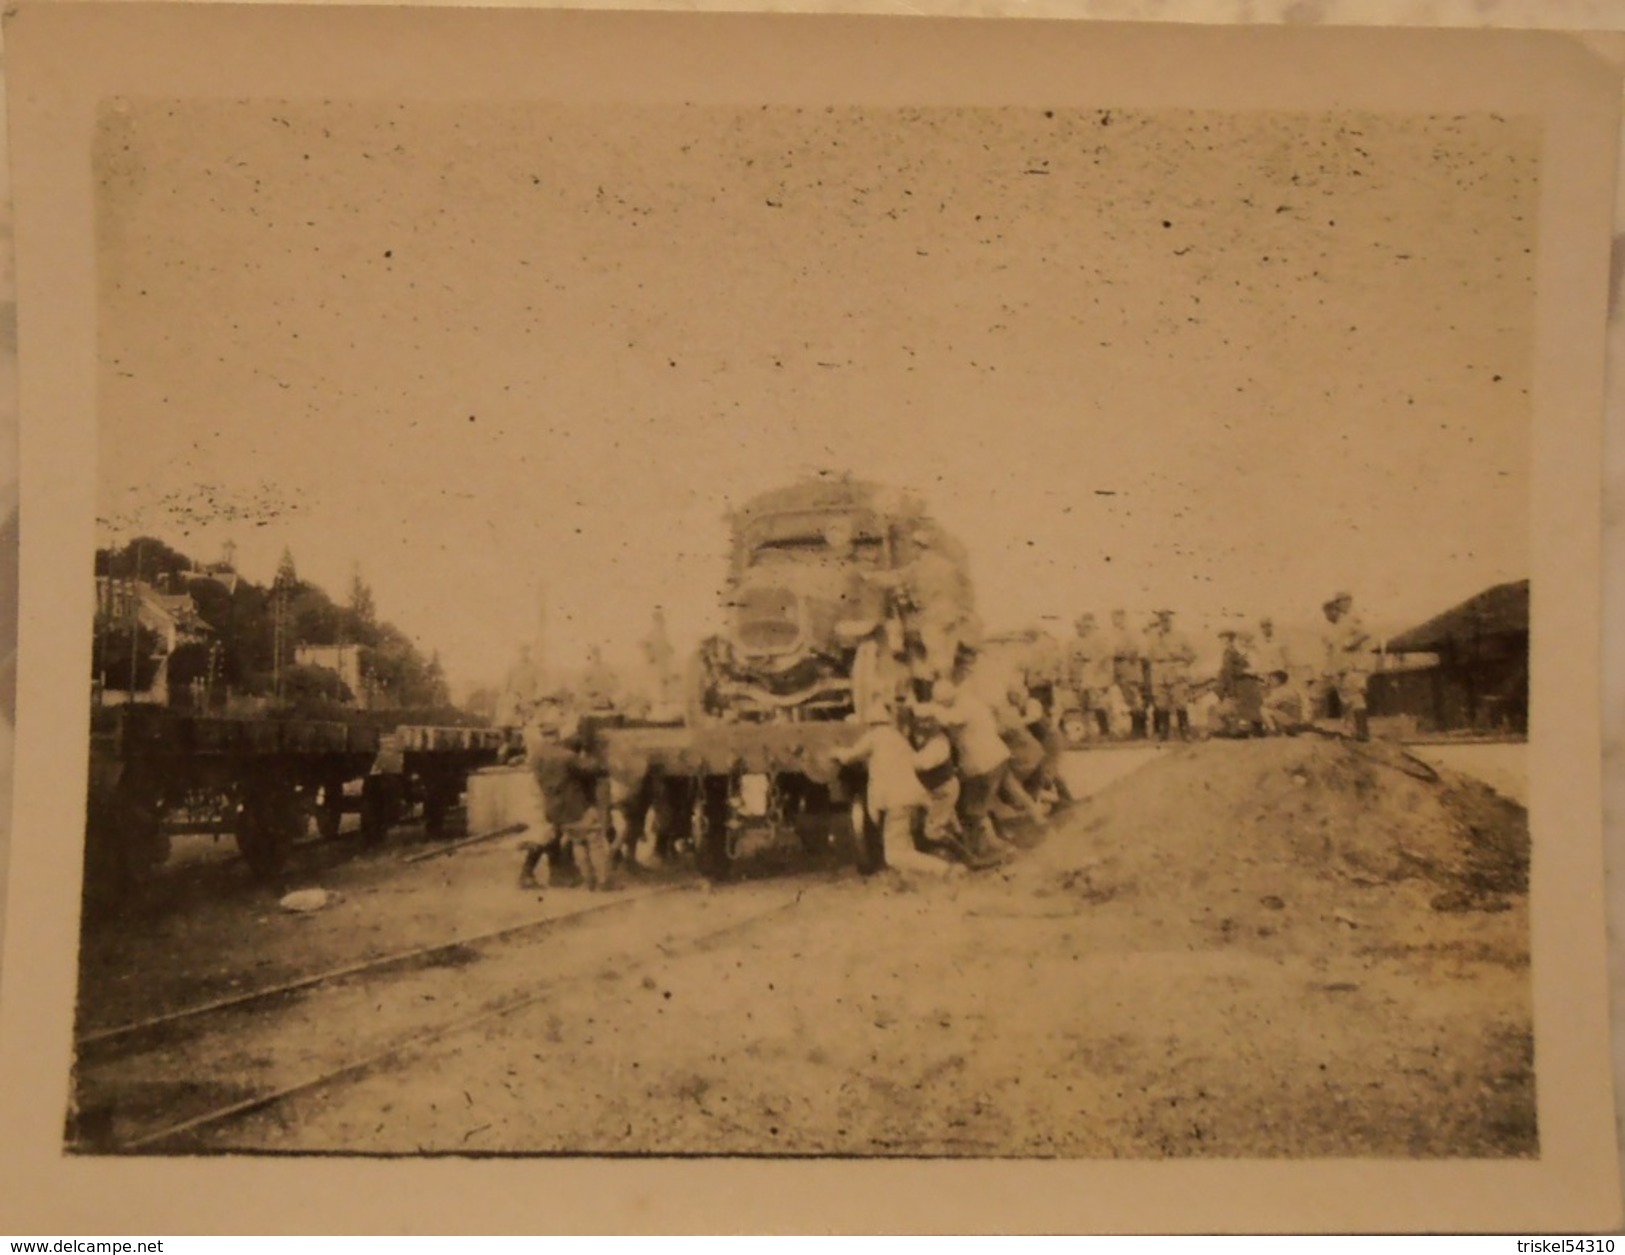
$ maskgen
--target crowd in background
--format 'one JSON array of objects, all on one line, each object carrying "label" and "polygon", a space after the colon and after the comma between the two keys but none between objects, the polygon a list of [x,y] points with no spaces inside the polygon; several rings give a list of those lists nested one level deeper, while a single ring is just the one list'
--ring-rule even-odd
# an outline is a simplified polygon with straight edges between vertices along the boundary
[{"label": "crowd in background", "polygon": [[1064,645],[1037,634],[1018,665],[1024,683],[1065,728],[1068,741],[1189,738],[1200,735],[1268,735],[1292,732],[1323,715],[1340,720],[1356,737],[1367,737],[1366,683],[1375,666],[1375,644],[1355,611],[1351,594],[1340,592],[1325,602],[1318,657],[1294,658],[1269,617],[1258,618],[1255,628],[1227,627],[1218,633],[1220,646],[1217,670],[1198,675],[1199,652],[1170,609],[1157,611],[1142,631],[1131,626],[1125,611],[1114,611],[1104,631],[1093,612],[1078,617],[1073,638]]}]

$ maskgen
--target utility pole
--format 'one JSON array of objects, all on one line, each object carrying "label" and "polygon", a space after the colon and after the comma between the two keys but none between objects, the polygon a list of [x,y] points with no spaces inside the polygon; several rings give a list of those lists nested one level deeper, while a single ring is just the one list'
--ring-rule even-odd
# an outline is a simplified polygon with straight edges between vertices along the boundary
[{"label": "utility pole", "polygon": [[274,586],[272,594],[273,608],[273,698],[279,706],[283,695],[282,662],[285,645],[286,628],[285,619],[286,591],[282,581],[278,580]]},{"label": "utility pole", "polygon": [[290,631],[289,614],[289,601],[294,590],[295,579],[290,573],[292,560],[285,555],[284,562],[280,565],[272,587],[273,639],[273,699],[280,706],[284,692],[284,655],[288,648]]},{"label": "utility pole", "polygon": [[128,587],[130,622],[130,644],[129,703],[134,704],[136,695],[138,675],[137,671],[139,635],[139,588],[141,569],[141,545],[138,537],[133,544],[134,552],[134,575]]}]

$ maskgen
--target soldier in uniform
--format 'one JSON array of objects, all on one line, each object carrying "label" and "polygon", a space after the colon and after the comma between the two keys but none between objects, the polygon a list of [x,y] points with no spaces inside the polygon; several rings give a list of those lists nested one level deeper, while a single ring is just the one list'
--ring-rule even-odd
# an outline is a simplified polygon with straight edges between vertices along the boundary
[{"label": "soldier in uniform", "polygon": [[916,528],[909,537],[915,553],[911,561],[897,572],[876,573],[869,578],[876,586],[894,588],[901,596],[909,631],[920,649],[914,678],[926,682],[953,677],[960,648],[974,635],[970,593],[966,577],[942,551],[928,530]]},{"label": "soldier in uniform", "polygon": [[938,849],[957,846],[961,831],[957,813],[960,788],[951,742],[929,706],[914,708],[909,740],[914,750],[914,767],[916,775],[928,798],[924,821],[924,838],[928,846]]},{"label": "soldier in uniform", "polygon": [[1275,636],[1273,620],[1266,617],[1259,620],[1258,635],[1253,652],[1254,664],[1264,686],[1263,705],[1263,718],[1266,730],[1271,733],[1288,732],[1303,722],[1306,704],[1294,680],[1293,664],[1284,644]]},{"label": "soldier in uniform", "polygon": [[1112,638],[1110,643],[1113,682],[1131,718],[1131,735],[1138,740],[1146,737],[1146,685],[1144,643],[1142,636],[1128,626],[1126,612],[1120,609],[1111,612]]},{"label": "soldier in uniform", "polygon": [[1352,722],[1357,740],[1369,740],[1369,728],[1366,701],[1367,682],[1371,671],[1371,640],[1358,614],[1354,611],[1352,593],[1340,592],[1323,604],[1323,612],[1328,624],[1323,636],[1325,652],[1324,675],[1326,688],[1337,693],[1341,717],[1346,726]]},{"label": "soldier in uniform", "polygon": [[519,878],[520,889],[539,888],[535,873],[544,856],[549,862],[549,884],[558,885],[567,876],[578,879],[582,871],[574,858],[577,837],[602,826],[603,818],[599,809],[598,779],[602,766],[593,753],[577,720],[570,716],[559,729],[556,737],[527,744],[527,759],[537,790],[533,803],[534,838],[520,843],[525,855]]},{"label": "soldier in uniform", "polygon": [[958,814],[964,834],[974,855],[1004,855],[1012,848],[998,832],[989,812],[1010,770],[1010,752],[999,732],[998,720],[989,704],[942,678],[934,684],[931,703],[925,709],[949,734],[961,780]]},{"label": "soldier in uniform", "polygon": [[866,732],[856,744],[833,752],[832,757],[841,764],[864,762],[868,765],[865,810],[868,820],[880,830],[885,864],[896,871],[944,875],[952,870],[949,863],[920,851],[915,844],[916,833],[922,832],[932,800],[916,771],[914,747],[896,725],[892,709],[876,704],[869,712]]},{"label": "soldier in uniform", "polygon": [[1166,741],[1176,720],[1180,739],[1189,739],[1190,671],[1196,659],[1196,652],[1189,638],[1174,627],[1174,612],[1166,609],[1157,611],[1147,639],[1146,653],[1147,671],[1154,709],[1154,729],[1158,739]]},{"label": "soldier in uniform", "polygon": [[1075,635],[1067,656],[1067,684],[1076,693],[1080,713],[1103,739],[1110,736],[1109,707],[1106,698],[1106,691],[1112,683],[1112,662],[1105,640],[1098,634],[1095,614],[1085,612],[1075,622]]}]

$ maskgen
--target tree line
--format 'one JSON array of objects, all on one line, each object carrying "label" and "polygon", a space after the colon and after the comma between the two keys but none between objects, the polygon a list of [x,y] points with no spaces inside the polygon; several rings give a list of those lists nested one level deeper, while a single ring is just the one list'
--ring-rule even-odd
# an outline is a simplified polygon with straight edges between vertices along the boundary
[{"label": "tree line", "polygon": [[[98,549],[95,560],[96,576],[145,582],[166,593],[186,593],[211,635],[205,642],[180,645],[169,658],[167,677],[171,694],[205,687],[217,705],[229,694],[263,699],[270,704],[311,713],[358,703],[381,709],[443,710],[451,705],[438,653],[423,654],[400,628],[378,618],[371,590],[358,571],[342,604],[316,584],[300,577],[292,553],[285,550],[273,582],[265,587],[226,569],[203,570],[192,558],[154,537],[138,537],[121,546]],[[162,648],[158,634],[124,616],[106,615],[99,601],[93,651],[93,677],[110,689],[149,688],[157,674]],[[297,663],[298,646],[353,646],[363,693],[357,693],[332,669]]]}]

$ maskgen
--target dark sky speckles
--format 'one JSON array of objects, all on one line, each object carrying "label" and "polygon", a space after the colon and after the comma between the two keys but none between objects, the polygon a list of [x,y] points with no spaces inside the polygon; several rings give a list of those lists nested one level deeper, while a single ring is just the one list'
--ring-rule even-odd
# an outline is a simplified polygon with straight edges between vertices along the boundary
[{"label": "dark sky speckles", "polygon": [[[441,649],[457,679],[499,674],[535,620],[535,585],[547,583],[563,662],[598,637],[625,654],[661,602],[682,636],[701,631],[717,590],[725,506],[813,467],[848,467],[919,488],[970,545],[983,604],[998,627],[1089,606],[1174,604],[1204,615],[1253,606],[1304,619],[1333,587],[1354,586],[1372,617],[1404,624],[1496,580],[1527,575],[1529,397],[1539,133],[1515,119],[1050,111],[903,111],[139,102],[106,110],[98,144],[102,303],[102,513],[158,529],[210,555],[229,534],[248,573],[267,577],[285,543],[309,575],[341,588],[359,561],[385,613]],[[243,523],[269,484],[281,507],[271,528]],[[174,504],[205,484],[221,515]]]}]

